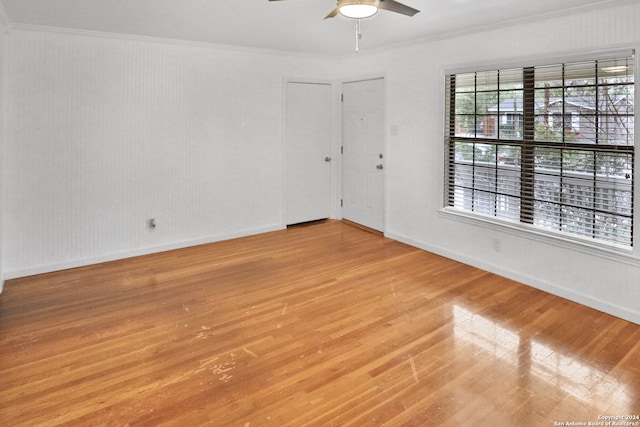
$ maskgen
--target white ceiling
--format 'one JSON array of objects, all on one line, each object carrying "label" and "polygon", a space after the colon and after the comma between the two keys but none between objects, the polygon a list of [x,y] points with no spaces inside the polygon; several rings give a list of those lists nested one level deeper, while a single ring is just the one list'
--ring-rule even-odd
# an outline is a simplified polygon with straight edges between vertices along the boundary
[{"label": "white ceiling", "polygon": [[[336,0],[295,0],[270,2],[266,0],[0,0],[11,24],[24,24],[144,36],[323,55],[344,55],[353,53],[355,38],[353,22],[340,16],[326,20],[322,20],[336,5]],[[383,10],[372,18],[362,21],[361,52],[370,51],[427,39],[441,38],[460,33],[467,33],[491,26],[505,25],[590,7],[611,7],[615,5],[632,3],[638,0],[399,0],[421,11],[412,18]]]}]

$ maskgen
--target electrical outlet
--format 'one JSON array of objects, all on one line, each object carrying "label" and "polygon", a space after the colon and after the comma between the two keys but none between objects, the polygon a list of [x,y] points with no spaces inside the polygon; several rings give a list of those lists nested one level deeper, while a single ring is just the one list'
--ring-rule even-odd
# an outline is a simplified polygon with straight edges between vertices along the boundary
[{"label": "electrical outlet", "polygon": [[156,220],[153,218],[151,218],[147,220],[147,227],[149,231],[154,231],[156,227]]}]

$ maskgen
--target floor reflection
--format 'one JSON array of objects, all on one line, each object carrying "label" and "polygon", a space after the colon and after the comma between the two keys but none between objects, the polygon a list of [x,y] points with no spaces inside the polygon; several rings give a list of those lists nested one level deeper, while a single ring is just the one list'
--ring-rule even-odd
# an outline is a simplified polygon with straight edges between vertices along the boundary
[{"label": "floor reflection", "polygon": [[622,383],[597,367],[573,356],[561,353],[552,347],[537,340],[521,336],[517,333],[479,314],[470,311],[458,305],[454,305],[453,310],[455,339],[471,346],[471,350],[474,354],[483,353],[499,362],[517,368],[518,378],[513,381],[521,387],[538,387],[532,382],[543,381],[545,388],[553,387],[562,393],[603,411],[612,409],[612,405],[619,409],[629,408],[633,403],[633,398],[626,384]]},{"label": "floor reflection", "polygon": [[531,375],[548,383],[560,388],[565,392],[585,403],[606,409],[613,401],[622,408],[626,408],[633,403],[627,387],[598,368],[569,356],[559,353],[548,346],[532,340],[531,347]]},{"label": "floor reflection", "polygon": [[480,315],[474,313],[459,306],[453,305],[454,325],[454,334],[457,339],[462,339],[470,343],[476,347],[476,351],[481,350],[485,351],[492,356],[496,358],[502,359],[517,366],[520,337],[515,333]]}]

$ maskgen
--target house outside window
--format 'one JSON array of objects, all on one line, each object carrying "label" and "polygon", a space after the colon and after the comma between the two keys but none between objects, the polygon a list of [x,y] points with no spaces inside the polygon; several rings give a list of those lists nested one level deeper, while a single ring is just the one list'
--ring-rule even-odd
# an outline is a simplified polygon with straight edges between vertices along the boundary
[{"label": "house outside window", "polygon": [[634,94],[634,56],[630,54],[594,60],[529,67],[449,74],[446,81],[446,110],[447,114],[445,142],[447,155],[445,206],[534,226],[549,231],[628,248],[633,246]]}]

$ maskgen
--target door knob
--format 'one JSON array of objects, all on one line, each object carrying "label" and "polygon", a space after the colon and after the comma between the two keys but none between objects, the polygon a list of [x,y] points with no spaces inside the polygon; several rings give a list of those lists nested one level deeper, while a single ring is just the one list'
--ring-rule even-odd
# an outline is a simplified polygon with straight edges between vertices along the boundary
[{"label": "door knob", "polygon": [[379,170],[382,170],[383,169],[383,165],[382,164],[379,164],[375,167]]},{"label": "door knob", "polygon": [[331,162],[332,158],[331,160],[331,157],[326,156],[324,160],[326,161],[324,162]]}]

